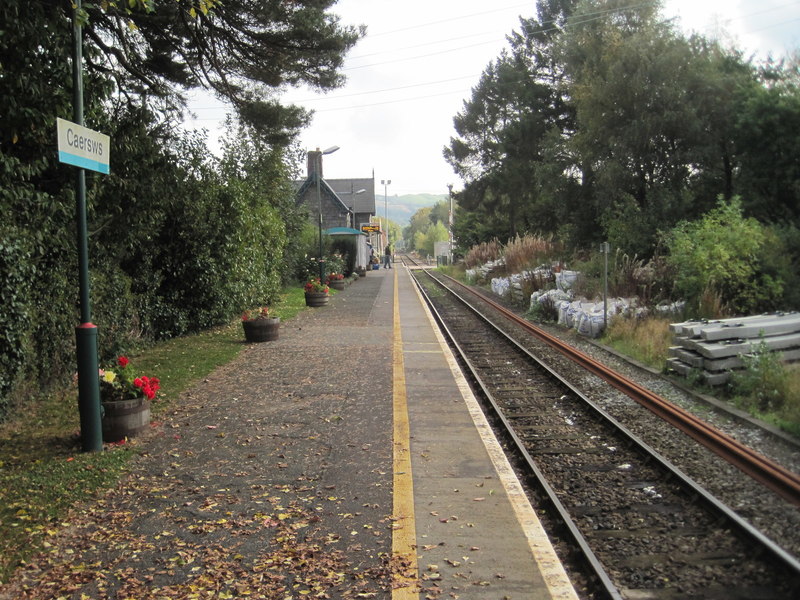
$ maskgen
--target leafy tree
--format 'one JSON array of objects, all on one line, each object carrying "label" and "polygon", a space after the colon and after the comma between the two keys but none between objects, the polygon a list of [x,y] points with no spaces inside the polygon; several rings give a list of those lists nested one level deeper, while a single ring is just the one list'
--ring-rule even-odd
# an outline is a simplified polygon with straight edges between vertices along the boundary
[{"label": "leafy tree", "polygon": [[414,238],[414,246],[421,255],[435,256],[435,242],[449,241],[449,234],[443,223],[436,223],[428,226],[425,230],[416,232]]},{"label": "leafy tree", "polygon": [[654,244],[658,224],[670,225],[686,214],[689,199],[682,194],[698,161],[698,149],[704,148],[708,141],[703,120],[698,113],[699,103],[709,101],[689,93],[698,87],[698,64],[703,61],[690,44],[674,32],[671,26],[658,20],[657,2],[631,7],[626,2],[616,1],[602,4],[608,11],[598,17],[599,2],[586,2],[576,14],[574,25],[566,35],[565,56],[571,78],[570,87],[577,111],[578,128],[571,142],[582,163],[590,163],[594,176],[594,193],[600,217],[607,225],[634,210],[640,215],[637,224],[647,232],[646,239],[617,238],[612,242],[631,253],[649,254]]},{"label": "leafy tree", "polygon": [[693,150],[694,162],[689,185],[693,199],[691,215],[696,216],[713,208],[718,194],[729,200],[735,195],[750,197],[750,192],[741,187],[739,174],[742,157],[735,139],[736,123],[740,117],[742,99],[756,93],[761,85],[756,68],[744,59],[741,51],[723,48],[717,43],[698,36],[688,39],[696,59],[693,65],[696,73],[686,94],[697,99],[696,111],[703,124],[705,143],[697,145]]},{"label": "leafy tree", "polygon": [[413,249],[416,248],[414,241],[416,238],[417,233],[423,232],[430,224],[430,216],[432,212],[432,207],[423,207],[411,216],[409,224],[403,231],[403,238],[405,239],[409,249]]},{"label": "leafy tree", "polygon": [[766,243],[760,257],[760,267],[762,271],[769,274],[776,279],[784,282],[783,298],[775,303],[776,308],[795,310],[800,306],[800,229],[794,224],[773,224],[766,227]]},{"label": "leafy tree", "polygon": [[438,202],[431,208],[430,219],[432,223],[442,223],[447,229],[449,222],[449,214],[450,208],[448,199]]},{"label": "leafy tree", "polygon": [[461,211],[457,212],[458,217],[455,221],[453,230],[458,254],[466,256],[470,249],[482,243],[486,239],[491,239],[490,232],[496,230],[491,225],[486,223],[484,219],[479,216],[477,212]]}]

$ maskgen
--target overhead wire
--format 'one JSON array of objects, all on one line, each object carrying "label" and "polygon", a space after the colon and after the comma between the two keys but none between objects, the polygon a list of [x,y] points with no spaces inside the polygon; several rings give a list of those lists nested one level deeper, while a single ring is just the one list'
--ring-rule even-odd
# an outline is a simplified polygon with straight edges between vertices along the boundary
[{"label": "overhead wire", "polygon": [[[342,71],[355,70],[375,66],[425,58],[459,51],[483,45],[495,44],[498,40],[491,40],[491,41],[457,47],[426,54],[401,58],[364,65],[359,65],[348,67],[344,67]],[[653,0],[647,2],[611,9],[607,9],[588,12],[582,15],[580,20],[571,23],[571,26],[584,24],[601,19],[611,13],[620,12],[631,10],[635,10],[654,4]],[[542,33],[547,33],[560,30],[559,26],[544,27],[543,24],[538,27],[525,31],[530,35]],[[410,46],[398,50],[410,49],[422,46]],[[393,49],[382,53],[396,52],[398,49]],[[421,24],[417,27],[422,27],[427,26],[427,24]],[[525,30],[525,25],[521,24],[521,29]],[[549,21],[549,23],[554,23],[554,21]]]},{"label": "overhead wire", "polygon": [[[609,14],[640,9],[655,4],[651,1],[619,7],[593,11],[582,14],[579,18],[572,20],[566,27],[573,27],[602,19]],[[489,42],[466,45],[431,53],[401,58],[365,65],[359,65],[342,68],[343,71],[352,70],[410,60],[414,60],[467,49],[481,45],[486,45],[497,41],[493,40]],[[477,34],[473,36],[463,36],[417,45],[403,47],[350,58],[361,58],[432,45],[446,41],[455,41],[479,36],[484,34]],[[554,23],[554,21],[547,21],[533,28],[527,30],[525,23],[519,27],[529,35],[549,33],[563,29],[559,26],[545,26],[545,23]],[[798,4],[797,2],[791,2],[738,17],[732,20],[747,19]],[[754,31],[757,31],[773,27],[768,26]],[[415,27],[423,27],[429,24],[421,24]]]},{"label": "overhead wire", "polygon": [[[440,84],[465,79],[473,79],[479,75],[461,77],[375,90],[302,99],[293,101],[299,103],[323,101],[362,96]],[[590,23],[601,19],[612,13],[639,9],[653,4],[652,0],[646,2],[608,9],[594,11],[583,14],[579,20],[569,23],[570,27]],[[357,66],[342,68],[343,71],[352,70],[430,57],[463,50],[478,46],[497,42],[493,40],[489,42],[473,44],[426,54]],[[405,102],[448,95],[463,92],[462,91],[449,92],[352,106],[322,109],[313,109],[318,112],[349,110]],[[563,28],[559,26],[544,27],[544,23],[528,30],[523,22],[520,28],[530,35],[552,32]],[[750,18],[797,4],[797,2],[791,2],[738,17],[736,19]],[[443,21],[435,21],[373,35],[374,36],[402,32],[440,23]],[[382,52],[363,55],[359,58],[399,51],[394,49]],[[783,20],[781,23],[760,28],[753,31],[759,31],[787,23]],[[486,14],[498,11],[487,11],[464,16],[464,18]],[[437,43],[433,42],[399,49],[411,49]],[[454,41],[478,36],[459,36],[448,41]],[[198,120],[214,120],[212,119],[194,119]],[[789,22],[800,20],[795,19]]]},{"label": "overhead wire", "polygon": [[[652,2],[643,3],[588,13],[582,15],[583,19],[572,22],[570,26],[586,24],[603,18],[612,12],[618,12],[637,9],[652,4]],[[324,112],[356,109],[423,99],[426,97],[415,97],[404,99],[399,99],[390,101],[335,108],[313,109],[318,112]],[[382,62],[363,66],[378,66],[404,60],[411,60],[419,58],[425,58],[448,52],[462,50],[474,46],[470,45],[446,51],[391,61]],[[750,18],[797,4],[797,2],[791,2],[738,17],[737,19]],[[561,27],[553,27],[545,28],[541,26],[528,31],[532,34],[553,32]],[[334,99],[342,97],[350,97],[369,94],[377,92],[368,91],[355,93],[344,96],[337,95],[326,97],[324,99]],[[774,24],[753,31],[758,31],[780,25]],[[427,97],[436,97],[450,94],[434,94]],[[307,101],[314,101],[322,98],[304,100]],[[432,82],[423,85],[431,85],[437,82]],[[788,21],[784,21],[779,24],[784,25]],[[800,19],[795,19],[789,22],[794,22]],[[417,87],[413,85],[403,87]]]},{"label": "overhead wire", "polygon": [[484,11],[477,13],[473,13],[465,15],[451,16],[445,19],[423,23],[419,23],[414,25],[398,29],[370,34],[370,37],[378,37],[407,31],[445,23],[451,23],[457,20],[462,20],[478,16],[482,16],[488,14],[493,14],[507,10],[511,10],[524,7],[530,7],[531,2],[525,2],[527,3],[504,7],[488,11]]},{"label": "overhead wire", "polygon": [[[333,108],[316,108],[314,112],[327,112],[349,110],[356,108],[363,108],[414,101],[457,94],[463,95],[466,90],[462,89],[454,91],[400,99],[358,105]],[[576,24],[582,24],[601,19],[611,13],[639,9],[653,4],[652,1],[614,8],[588,12]],[[494,40],[486,43],[470,45],[414,57],[409,57],[354,67],[347,67],[342,70],[350,70],[399,62],[434,56],[458,51],[489,43],[495,43]],[[303,100],[299,100],[295,102],[311,102],[328,99],[336,99],[404,89],[453,81],[453,79],[423,84],[415,84],[384,90],[360,92],[344,95],[327,96]],[[527,31],[531,34],[549,32],[560,30],[560,27],[546,27],[540,26]],[[523,23],[522,29],[526,29]],[[423,24],[418,27],[427,25]]]},{"label": "overhead wire", "polygon": [[[353,70],[425,58],[459,51],[483,45],[494,44],[496,40],[477,44],[473,44],[421,55],[401,58],[369,64],[343,68],[342,71]],[[654,4],[653,0],[649,0],[646,2],[608,9],[598,10],[585,13],[577,24],[582,24],[601,19],[611,13],[638,9]],[[312,102],[364,95],[427,85],[433,85],[440,82],[432,82],[424,84],[415,84],[382,90],[360,92],[344,95],[321,96],[307,99],[297,100],[293,102]],[[400,32],[421,28],[443,22],[444,21],[433,21],[426,23],[418,24],[414,26],[372,35],[374,36]],[[559,27],[539,27],[526,31],[530,35],[540,33],[546,33],[562,29]],[[486,11],[479,13],[474,13],[457,18],[465,18],[492,13],[499,11]],[[319,111],[338,110],[345,110],[354,107],[344,107],[337,109],[314,109]],[[399,51],[394,49],[383,52],[363,56],[369,56]],[[373,104],[363,105],[365,107],[392,103],[390,101]],[[425,46],[429,44],[407,47],[399,50]],[[453,40],[463,39],[476,36],[462,36]],[[436,94],[429,97],[441,96],[445,94]],[[395,100],[394,102],[401,102],[406,100]],[[526,29],[523,23],[521,29]],[[446,82],[452,80],[442,80],[441,82]],[[528,4],[518,6],[529,6]]]}]

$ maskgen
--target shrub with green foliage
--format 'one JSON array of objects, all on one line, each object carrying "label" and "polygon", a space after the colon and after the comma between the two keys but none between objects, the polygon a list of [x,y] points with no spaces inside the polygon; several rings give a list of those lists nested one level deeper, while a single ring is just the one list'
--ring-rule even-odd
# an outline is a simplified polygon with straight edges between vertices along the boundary
[{"label": "shrub with green foliage", "polygon": [[740,200],[735,198],[729,202],[720,199],[718,206],[696,221],[679,223],[666,237],[666,243],[669,250],[668,262],[676,269],[675,288],[691,305],[699,306],[702,296],[710,292],[719,294],[728,311],[735,313],[757,312],[773,307],[774,299],[782,297],[783,281],[760,269],[759,257],[765,244],[766,239],[764,227],[754,219],[744,217]]},{"label": "shrub with green foliage", "polygon": [[[146,130],[154,125],[152,113],[120,110],[114,123],[108,121],[101,127],[119,141],[110,176],[88,175],[88,210],[92,319],[97,324],[100,362],[148,343],[227,322],[249,306],[271,303],[286,276],[287,228],[298,220],[283,150],[259,147],[246,131],[237,131],[237,140],[255,149],[231,148],[230,156],[218,161],[209,155],[203,136],[163,134],[160,146]],[[0,418],[7,411],[8,395],[21,380],[42,388],[67,379],[75,370],[74,328],[78,323],[78,272],[71,170],[43,161],[43,175],[21,181],[19,170],[7,170],[0,178],[0,208],[18,218],[5,224],[0,234],[3,300],[0,306],[0,324],[5,325],[0,347]],[[0,164],[14,160],[0,153]]]},{"label": "shrub with green foliage", "polygon": [[739,403],[749,410],[761,413],[772,412],[779,412],[787,401],[788,391],[788,374],[782,363],[782,353],[771,351],[763,339],[758,345],[754,346],[750,354],[741,356],[745,369],[733,371],[730,384],[731,393],[737,398]]},{"label": "shrub with green foliage", "polygon": [[558,319],[558,308],[555,301],[550,296],[540,302],[536,302],[530,307],[529,314],[530,318],[536,321],[543,322],[556,322]]}]

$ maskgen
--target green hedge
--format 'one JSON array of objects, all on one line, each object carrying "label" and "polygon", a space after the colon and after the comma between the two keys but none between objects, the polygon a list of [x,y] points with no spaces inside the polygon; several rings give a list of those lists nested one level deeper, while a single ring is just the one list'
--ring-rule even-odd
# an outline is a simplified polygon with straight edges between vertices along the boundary
[{"label": "green hedge", "polygon": [[[268,149],[237,155],[237,165],[212,158],[202,137],[190,135],[157,138],[151,134],[154,116],[139,110],[97,127],[110,132],[118,146],[109,176],[88,174],[89,250],[93,323],[97,323],[100,363],[158,340],[198,331],[230,321],[244,309],[275,299],[287,274],[287,230],[298,231],[303,217],[297,212],[282,149]],[[0,212],[16,217],[0,227],[0,419],[7,413],[21,383],[32,394],[68,380],[75,371],[74,330],[80,319],[72,169],[57,164],[46,146],[42,149],[49,159],[38,163],[36,171],[22,171],[15,156],[0,154],[0,187]]]}]

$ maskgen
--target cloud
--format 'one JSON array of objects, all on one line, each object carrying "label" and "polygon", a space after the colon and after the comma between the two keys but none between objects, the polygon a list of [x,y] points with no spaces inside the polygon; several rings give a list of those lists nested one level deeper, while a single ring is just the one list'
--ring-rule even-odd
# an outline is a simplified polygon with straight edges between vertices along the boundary
[{"label": "cloud", "polygon": [[[340,0],[333,8],[344,24],[367,24],[368,34],[349,55],[344,68],[347,85],[324,95],[303,89],[286,92],[285,98],[317,111],[311,126],[301,134],[300,144],[307,149],[337,145],[342,149],[326,160],[325,175],[332,178],[369,177],[374,168],[376,179],[393,179],[391,193],[444,193],[449,182],[458,190],[462,186],[442,157],[442,150],[454,133],[452,122],[485,68],[507,45],[506,36],[519,27],[519,16],[532,17],[537,3],[507,0],[501,4],[472,0]],[[797,46],[800,3],[781,0],[665,0],[664,16],[679,17],[682,29],[712,35],[727,30],[737,44],[750,51],[771,51],[777,55]],[[209,116],[225,113],[205,110],[197,112],[209,120],[197,122],[213,130],[215,123]]]}]

